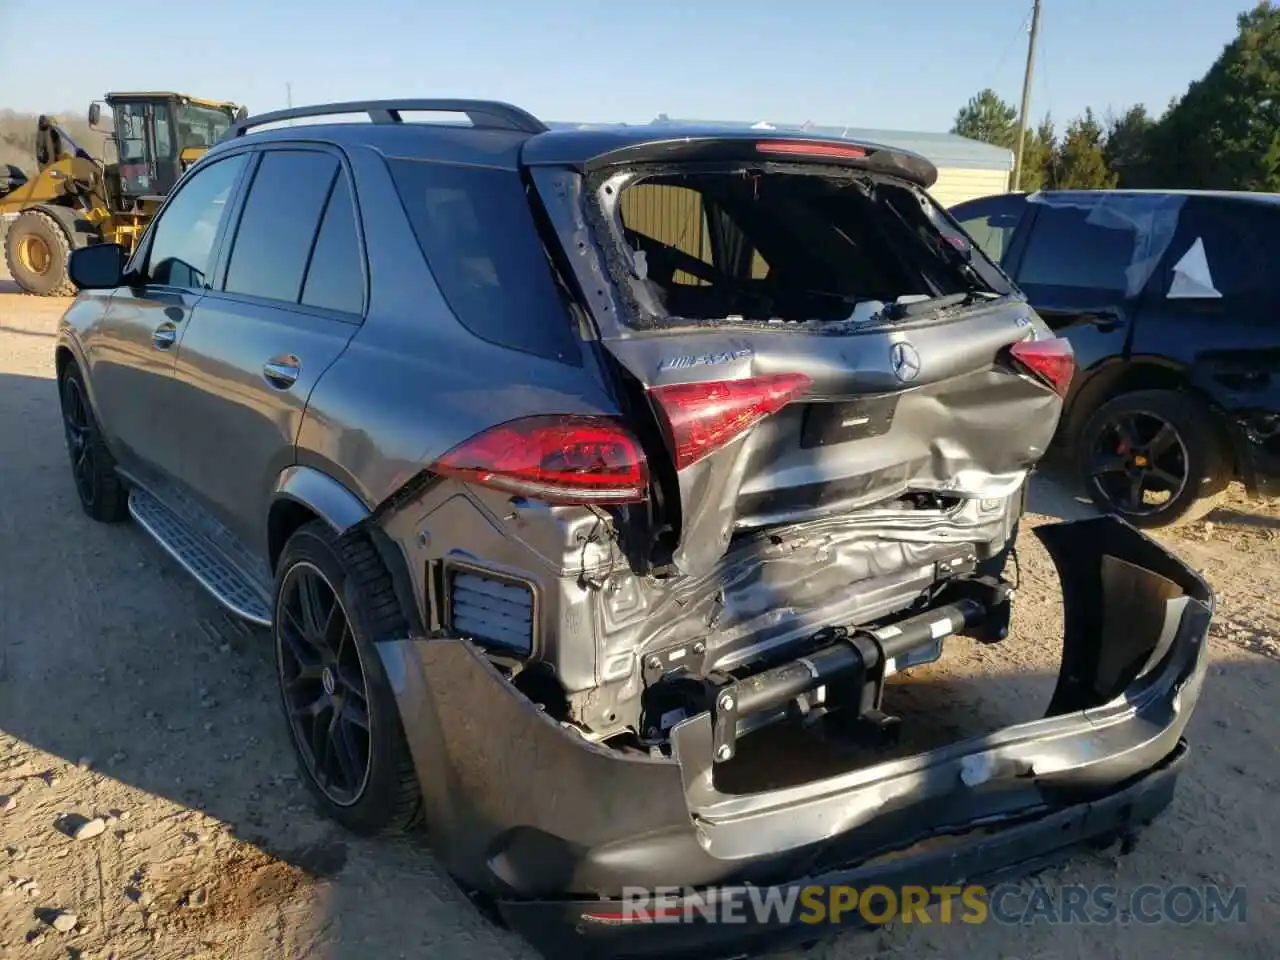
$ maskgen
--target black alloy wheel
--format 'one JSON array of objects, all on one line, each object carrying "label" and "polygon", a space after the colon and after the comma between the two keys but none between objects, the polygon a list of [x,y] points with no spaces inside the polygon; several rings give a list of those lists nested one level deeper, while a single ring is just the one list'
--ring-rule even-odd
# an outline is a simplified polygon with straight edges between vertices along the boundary
[{"label": "black alloy wheel", "polygon": [[315,565],[305,561],[294,564],[287,572],[278,592],[275,630],[280,681],[291,732],[308,774],[329,801],[342,808],[358,803],[368,784],[371,762],[371,726],[368,688],[363,661],[344,606],[324,573]]},{"label": "black alloy wheel", "polygon": [[86,509],[91,510],[97,503],[100,496],[93,429],[82,387],[77,376],[66,376],[62,385],[62,408],[64,428],[77,493]]},{"label": "black alloy wheel", "polygon": [[82,374],[73,361],[62,370],[59,382],[59,397],[67,449],[77,496],[84,512],[97,522],[116,523],[128,517],[128,489],[116,469],[116,463],[101,437]]},{"label": "black alloy wheel", "polygon": [[1185,524],[1201,519],[1222,502],[1234,473],[1230,444],[1225,428],[1209,406],[1197,396],[1182,390],[1144,390],[1122,393],[1102,405],[1089,418],[1079,436],[1077,452],[1081,480],[1096,506],[1143,529]]},{"label": "black alloy wheel", "polygon": [[361,836],[413,830],[422,822],[423,802],[419,779],[403,726],[399,705],[377,645],[382,639],[409,637],[410,628],[399,601],[393,580],[372,541],[365,535],[340,536],[322,519],[307,521],[289,536],[276,564],[273,624],[280,702],[305,786],[313,795],[322,814]]},{"label": "black alloy wheel", "polygon": [[1119,514],[1131,517],[1146,517],[1157,513],[1184,493],[1189,479],[1190,459],[1186,444],[1174,425],[1155,413],[1131,411],[1120,413],[1103,424],[1095,436],[1092,454],[1092,482]]}]

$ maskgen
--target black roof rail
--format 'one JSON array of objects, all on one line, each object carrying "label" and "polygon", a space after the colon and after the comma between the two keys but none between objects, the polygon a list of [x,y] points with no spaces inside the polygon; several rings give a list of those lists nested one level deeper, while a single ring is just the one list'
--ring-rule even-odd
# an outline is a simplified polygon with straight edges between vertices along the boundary
[{"label": "black roof rail", "polygon": [[283,109],[248,117],[236,122],[225,135],[226,139],[242,136],[254,127],[295,119],[359,113],[365,113],[373,123],[400,123],[404,112],[465,113],[475,128],[507,130],[532,134],[545,132],[549,129],[534,116],[521,108],[503,102],[466,99],[405,99],[340,102]]}]

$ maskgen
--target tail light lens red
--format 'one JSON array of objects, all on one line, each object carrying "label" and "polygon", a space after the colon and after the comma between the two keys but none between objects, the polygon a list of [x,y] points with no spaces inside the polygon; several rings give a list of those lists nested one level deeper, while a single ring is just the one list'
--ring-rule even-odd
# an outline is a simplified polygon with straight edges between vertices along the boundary
[{"label": "tail light lens red", "polygon": [[450,450],[431,467],[435,473],[516,494],[557,504],[615,504],[639,502],[646,498],[649,480],[647,464],[641,445],[622,425],[607,417],[553,415],[524,418],[491,428]]},{"label": "tail light lens red", "polygon": [[1049,385],[1063,398],[1067,395],[1075,370],[1074,352],[1069,342],[1061,337],[1044,340],[1030,340],[1017,342],[1010,347],[1010,354],[1017,363],[1029,372]]},{"label": "tail light lens red", "polygon": [[738,380],[669,385],[650,388],[650,394],[656,402],[671,439],[676,469],[680,470],[697,462],[734,439],[766,417],[781,409],[811,387],[811,378],[801,373],[785,373]]}]

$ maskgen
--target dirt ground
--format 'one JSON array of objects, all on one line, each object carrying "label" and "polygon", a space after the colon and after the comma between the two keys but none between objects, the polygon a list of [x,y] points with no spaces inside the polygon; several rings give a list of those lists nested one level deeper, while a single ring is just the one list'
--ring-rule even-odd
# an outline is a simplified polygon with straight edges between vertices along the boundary
[{"label": "dirt ground", "polygon": [[[51,337],[65,302],[24,297],[0,282],[0,958],[259,958],[534,957],[521,941],[488,925],[442,874],[422,841],[359,841],[315,815],[299,782],[273,696],[272,671],[263,635],[235,624],[133,524],[105,527],[84,519],[74,497],[57,412]],[[1213,666],[1189,733],[1194,750],[1174,804],[1123,858],[1115,849],[1080,857],[1023,885],[1059,889],[1062,883],[1115,884],[1122,892],[1146,884],[1215,884],[1247,887],[1246,922],[1211,925],[956,925],[896,923],[873,933],[847,933],[785,958],[921,957],[1062,958],[1274,957],[1280,929],[1276,798],[1280,793],[1280,760],[1274,723],[1280,699],[1280,503],[1251,503],[1238,494],[1208,521],[1163,538],[1209,578],[1220,602],[1211,637]],[[1047,704],[1061,644],[1056,576],[1037,541],[1024,529],[1019,546],[1022,575],[1013,636],[1003,645],[979,649],[955,641],[942,663],[907,676],[897,696],[936,706],[943,723],[994,725],[1036,716]],[[1028,527],[1087,511],[1064,487],[1037,478]]]}]

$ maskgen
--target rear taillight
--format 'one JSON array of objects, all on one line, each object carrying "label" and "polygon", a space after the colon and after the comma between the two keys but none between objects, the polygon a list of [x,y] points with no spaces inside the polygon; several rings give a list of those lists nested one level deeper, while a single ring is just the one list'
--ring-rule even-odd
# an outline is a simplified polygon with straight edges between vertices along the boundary
[{"label": "rear taillight", "polygon": [[1067,395],[1075,369],[1074,352],[1069,342],[1061,337],[1052,339],[1019,341],[1010,347],[1010,354],[1015,361],[1029,372],[1048,384],[1063,398]]},{"label": "rear taillight", "polygon": [[563,504],[611,504],[641,502],[647,497],[648,471],[645,456],[637,440],[621,425],[606,417],[563,415],[528,417],[496,426],[455,447],[432,465],[431,470],[438,474],[548,502]]},{"label": "rear taillight", "polygon": [[757,151],[763,153],[823,158],[864,159],[867,157],[867,150],[861,146],[828,144],[802,141],[763,141],[755,143]]},{"label": "rear taillight", "polygon": [[738,380],[669,385],[652,388],[650,392],[666,424],[672,443],[676,469],[683,469],[728,443],[761,420],[782,408],[810,387],[812,378],[800,373],[785,373]]}]

